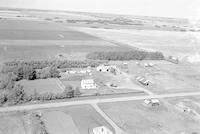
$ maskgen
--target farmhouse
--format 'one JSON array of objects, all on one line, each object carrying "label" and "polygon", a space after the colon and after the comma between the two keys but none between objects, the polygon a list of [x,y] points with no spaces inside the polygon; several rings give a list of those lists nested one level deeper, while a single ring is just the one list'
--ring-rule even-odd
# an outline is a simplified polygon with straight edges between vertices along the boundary
[{"label": "farmhouse", "polygon": [[81,83],[81,88],[84,89],[93,89],[97,88],[97,86],[93,79],[84,79],[86,80],[82,80]]},{"label": "farmhouse", "polygon": [[110,66],[106,65],[100,65],[95,69],[99,72],[110,72],[114,74],[119,73],[121,73],[119,69],[115,66],[113,65],[108,65]]},{"label": "farmhouse", "polygon": [[93,129],[92,134],[113,134],[112,131],[110,131],[107,127],[103,126],[98,127],[94,128]]}]

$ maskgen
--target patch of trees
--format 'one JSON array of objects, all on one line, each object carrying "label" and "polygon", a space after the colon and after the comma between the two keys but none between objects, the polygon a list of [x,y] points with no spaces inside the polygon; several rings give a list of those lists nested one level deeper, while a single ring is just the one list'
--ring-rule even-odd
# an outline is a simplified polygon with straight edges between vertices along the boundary
[{"label": "patch of trees", "polygon": [[76,97],[80,96],[80,91],[79,87],[74,88],[71,86],[67,86],[65,90],[61,93],[48,93],[40,94],[35,90],[33,94],[31,95],[27,95],[23,89],[23,86],[22,86],[18,84],[13,89],[3,93],[1,93],[0,98],[0,105],[6,104],[11,105],[15,105],[24,103],[32,101],[47,101],[51,100],[64,99]]},{"label": "patch of trees", "polygon": [[112,51],[108,52],[110,51],[104,52],[93,52],[86,55],[86,56],[88,59],[97,60],[163,60],[164,58],[163,54],[160,52],[150,52],[138,50],[135,50],[131,51]]},{"label": "patch of trees", "polygon": [[18,84],[19,85],[16,85],[13,89],[6,92],[1,93],[0,98],[0,104],[2,105],[6,103],[10,105],[14,105],[26,102],[27,96],[25,92],[24,91],[22,86]]}]

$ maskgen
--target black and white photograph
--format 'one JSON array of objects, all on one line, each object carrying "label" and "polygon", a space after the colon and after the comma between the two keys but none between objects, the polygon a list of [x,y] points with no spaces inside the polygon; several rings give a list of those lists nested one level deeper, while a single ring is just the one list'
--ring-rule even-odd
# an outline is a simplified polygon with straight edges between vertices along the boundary
[{"label": "black and white photograph", "polygon": [[0,134],[200,134],[200,0],[0,0]]}]

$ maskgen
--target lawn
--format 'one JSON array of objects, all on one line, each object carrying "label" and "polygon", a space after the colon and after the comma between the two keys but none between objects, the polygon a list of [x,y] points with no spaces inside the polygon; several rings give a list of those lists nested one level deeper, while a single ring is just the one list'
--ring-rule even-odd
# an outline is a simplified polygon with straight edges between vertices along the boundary
[{"label": "lawn", "polygon": [[52,78],[50,79],[41,79],[30,81],[26,80],[22,80],[18,82],[23,86],[26,93],[29,94],[33,94],[35,90],[39,93],[59,93],[63,91],[59,86],[58,87],[57,80]]},{"label": "lawn", "polygon": [[144,106],[143,101],[130,101],[128,102],[109,103],[103,104],[99,104],[102,110],[120,127],[124,130],[129,133],[150,134],[175,134],[183,132],[187,132],[190,133],[194,132],[199,133],[200,131],[199,125],[200,125],[199,121],[190,116],[188,116],[178,111],[171,105],[162,101],[161,104],[159,107],[148,107]]}]

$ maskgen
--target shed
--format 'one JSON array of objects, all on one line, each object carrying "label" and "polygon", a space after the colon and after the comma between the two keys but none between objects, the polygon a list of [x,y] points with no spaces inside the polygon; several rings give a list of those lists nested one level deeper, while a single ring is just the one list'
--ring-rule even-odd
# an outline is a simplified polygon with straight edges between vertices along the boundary
[{"label": "shed", "polygon": [[145,99],[144,102],[145,105],[150,106],[159,106],[160,105],[160,101],[157,99]]}]

